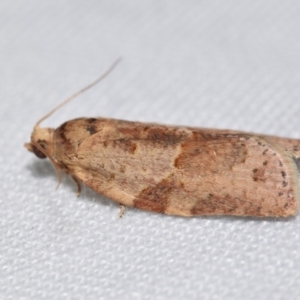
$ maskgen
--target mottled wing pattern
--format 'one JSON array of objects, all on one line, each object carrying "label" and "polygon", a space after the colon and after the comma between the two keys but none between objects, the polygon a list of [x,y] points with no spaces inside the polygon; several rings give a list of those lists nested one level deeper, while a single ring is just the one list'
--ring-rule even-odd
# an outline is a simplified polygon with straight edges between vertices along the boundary
[{"label": "mottled wing pattern", "polygon": [[[298,191],[296,166],[288,149],[277,141],[271,139],[236,132],[177,127],[104,119],[93,119],[93,122],[83,119],[88,130],[79,143],[75,141],[76,149],[72,162],[65,162],[72,174],[96,191],[122,204],[156,212],[186,216],[223,214],[230,215],[274,216],[295,215],[298,205]],[[60,151],[68,152],[66,142]],[[71,142],[71,136],[65,136],[65,140]]]}]

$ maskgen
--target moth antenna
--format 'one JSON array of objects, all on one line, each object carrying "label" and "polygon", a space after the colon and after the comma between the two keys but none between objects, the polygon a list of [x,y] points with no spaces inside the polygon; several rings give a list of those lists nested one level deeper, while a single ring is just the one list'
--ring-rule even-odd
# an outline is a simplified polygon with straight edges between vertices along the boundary
[{"label": "moth antenna", "polygon": [[56,171],[58,179],[58,183],[56,187],[57,190],[62,180],[61,172],[60,169],[55,161],[47,152],[47,151],[36,142],[33,141],[31,142],[33,146],[37,147],[42,153],[50,159]]},{"label": "moth antenna", "polygon": [[107,76],[117,65],[121,60],[121,58],[118,58],[100,77],[93,82],[83,88],[65,100],[53,109],[43,117],[36,123],[35,127],[38,127],[42,121],[43,121],[46,119],[63,106],[75,98],[89,89],[94,86]]}]

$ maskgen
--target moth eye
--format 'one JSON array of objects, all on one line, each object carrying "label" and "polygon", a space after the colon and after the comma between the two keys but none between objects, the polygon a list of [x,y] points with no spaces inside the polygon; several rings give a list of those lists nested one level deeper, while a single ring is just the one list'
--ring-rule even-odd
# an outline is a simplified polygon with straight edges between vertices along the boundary
[{"label": "moth eye", "polygon": [[39,158],[43,159],[47,157],[44,153],[39,150],[36,146],[32,145],[32,148],[35,155]]}]

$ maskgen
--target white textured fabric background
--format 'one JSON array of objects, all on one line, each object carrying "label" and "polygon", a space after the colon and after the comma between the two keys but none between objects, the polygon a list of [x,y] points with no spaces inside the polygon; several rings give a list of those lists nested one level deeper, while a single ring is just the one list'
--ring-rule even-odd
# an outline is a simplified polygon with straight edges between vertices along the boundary
[{"label": "white textured fabric background", "polygon": [[118,218],[119,206],[85,187],[81,198],[75,198],[76,187],[68,177],[56,192],[57,177],[49,161],[39,160],[23,148],[23,143],[29,141],[32,128],[37,120],[62,100],[101,74],[117,57],[122,56],[123,61],[103,82],[62,109],[45,122],[43,126],[57,127],[66,120],[82,116],[96,116],[184,125],[235,129],[300,138],[300,1],[286,1],[231,0],[225,1],[163,1],[137,0],[117,1],[49,0],[10,1],[2,0],[0,4],[0,126],[1,130],[0,151],[1,172],[0,225],[0,299],[294,299],[300,299],[300,216],[284,220],[224,217],[179,218],[155,214],[129,208],[122,219]]}]

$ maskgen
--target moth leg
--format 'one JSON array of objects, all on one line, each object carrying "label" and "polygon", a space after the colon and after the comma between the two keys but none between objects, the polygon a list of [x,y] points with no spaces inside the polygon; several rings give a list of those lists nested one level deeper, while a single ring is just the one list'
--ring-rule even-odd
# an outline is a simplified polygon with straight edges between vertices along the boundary
[{"label": "moth leg", "polygon": [[75,176],[71,176],[72,178],[75,182],[77,186],[77,194],[76,192],[77,197],[79,197],[81,193],[81,184],[80,180],[76,177]]},{"label": "moth leg", "polygon": [[124,205],[120,204],[120,208],[119,217],[120,218],[125,214],[126,208]]}]

